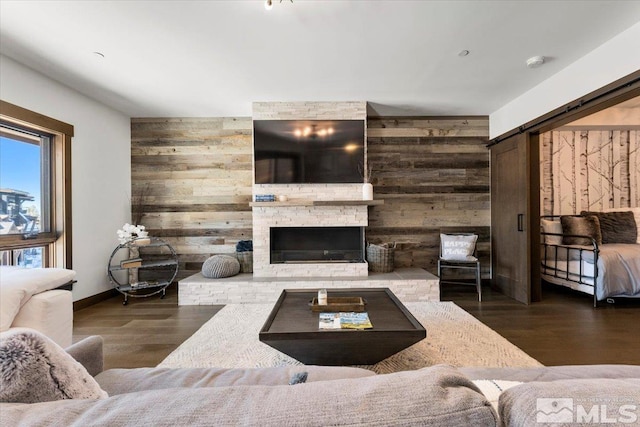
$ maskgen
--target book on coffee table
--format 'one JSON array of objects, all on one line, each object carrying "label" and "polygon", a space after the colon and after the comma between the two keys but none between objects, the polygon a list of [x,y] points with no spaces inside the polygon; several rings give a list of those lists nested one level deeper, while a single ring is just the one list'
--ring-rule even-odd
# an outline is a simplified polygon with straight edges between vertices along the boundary
[{"label": "book on coffee table", "polygon": [[327,312],[319,314],[319,329],[340,329],[340,320],[339,313],[334,313]]},{"label": "book on coffee table", "polygon": [[367,312],[338,312],[336,313],[319,313],[319,329],[369,329],[373,328]]},{"label": "book on coffee table", "polygon": [[341,329],[369,329],[373,328],[371,323],[367,312],[348,312],[344,313],[340,313],[340,323]]}]

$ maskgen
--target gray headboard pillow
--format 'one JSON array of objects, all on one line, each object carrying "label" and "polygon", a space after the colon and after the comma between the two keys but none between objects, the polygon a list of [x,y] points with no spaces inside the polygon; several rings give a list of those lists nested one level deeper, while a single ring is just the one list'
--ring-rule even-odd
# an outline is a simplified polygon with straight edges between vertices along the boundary
[{"label": "gray headboard pillow", "polygon": [[598,212],[582,211],[581,216],[596,216],[599,221],[603,244],[614,243],[628,243],[632,244],[636,243],[637,237],[637,227],[634,215],[632,211],[614,212]]},{"label": "gray headboard pillow", "polygon": [[[594,216],[561,216],[560,221],[561,221],[563,234],[589,236],[594,239],[595,239],[598,244],[602,244],[602,237],[598,217]],[[567,245],[591,245],[592,241],[588,238],[563,236],[562,244]]]}]

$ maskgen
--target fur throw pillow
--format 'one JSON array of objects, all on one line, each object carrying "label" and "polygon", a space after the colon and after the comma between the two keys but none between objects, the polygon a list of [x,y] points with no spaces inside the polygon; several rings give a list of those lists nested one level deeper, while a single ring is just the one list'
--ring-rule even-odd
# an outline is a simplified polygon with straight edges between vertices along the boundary
[{"label": "fur throw pillow", "polygon": [[[576,216],[570,215],[568,216],[561,216],[561,221],[563,234],[565,234],[562,241],[563,245],[592,245],[592,237],[598,245],[602,245],[602,235],[600,229],[600,224],[597,216]],[[577,237],[567,236],[565,235],[582,236],[589,236],[587,237]]]},{"label": "fur throw pillow", "polygon": [[59,346],[44,335],[34,330],[26,328],[13,328],[0,334],[0,402],[25,403],[32,403],[52,401],[64,399],[101,399],[109,397],[80,363],[76,361]]},{"label": "fur throw pillow", "polygon": [[632,211],[612,212],[594,212],[582,211],[580,215],[585,216],[592,215],[598,217],[602,238],[602,244],[615,243],[635,244],[637,239],[637,228],[634,215]]}]

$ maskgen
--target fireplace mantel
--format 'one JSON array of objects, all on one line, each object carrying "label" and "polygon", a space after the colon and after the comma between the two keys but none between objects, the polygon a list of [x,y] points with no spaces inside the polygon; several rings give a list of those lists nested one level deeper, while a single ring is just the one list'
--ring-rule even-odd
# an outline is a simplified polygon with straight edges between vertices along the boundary
[{"label": "fireplace mantel", "polygon": [[275,207],[318,206],[375,206],[384,204],[384,199],[377,199],[375,200],[295,200],[267,202],[250,202],[248,206],[255,207]]}]

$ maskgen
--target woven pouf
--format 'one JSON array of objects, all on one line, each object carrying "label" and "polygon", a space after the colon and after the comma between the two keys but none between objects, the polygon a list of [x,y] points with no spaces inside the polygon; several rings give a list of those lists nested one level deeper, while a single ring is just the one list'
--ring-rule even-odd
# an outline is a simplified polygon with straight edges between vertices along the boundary
[{"label": "woven pouf", "polygon": [[207,278],[221,278],[233,276],[239,273],[240,269],[240,263],[236,258],[226,255],[214,255],[206,260],[203,264],[202,269],[202,275]]}]

